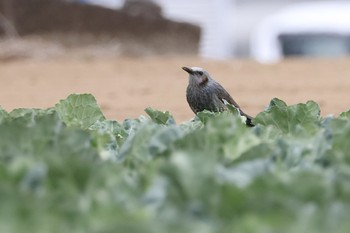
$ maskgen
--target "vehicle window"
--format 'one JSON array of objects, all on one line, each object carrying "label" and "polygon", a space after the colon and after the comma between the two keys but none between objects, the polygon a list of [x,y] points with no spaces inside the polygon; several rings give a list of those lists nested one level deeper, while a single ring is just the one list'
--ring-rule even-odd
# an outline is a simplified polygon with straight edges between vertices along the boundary
[{"label": "vehicle window", "polygon": [[292,56],[303,56],[326,57],[336,57],[345,56],[350,54],[350,35],[328,34],[283,34],[279,36],[279,41],[282,49],[282,53],[285,57]]}]

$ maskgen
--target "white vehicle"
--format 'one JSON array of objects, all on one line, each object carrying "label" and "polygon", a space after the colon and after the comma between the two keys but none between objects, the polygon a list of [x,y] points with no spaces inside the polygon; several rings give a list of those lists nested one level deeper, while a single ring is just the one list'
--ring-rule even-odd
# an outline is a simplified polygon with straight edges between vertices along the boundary
[{"label": "white vehicle", "polygon": [[256,29],[251,38],[250,48],[252,57],[261,62],[275,62],[285,57],[292,56],[337,57],[346,56],[350,55],[350,1],[334,1],[335,2],[301,3],[290,6],[269,17],[261,22]]}]

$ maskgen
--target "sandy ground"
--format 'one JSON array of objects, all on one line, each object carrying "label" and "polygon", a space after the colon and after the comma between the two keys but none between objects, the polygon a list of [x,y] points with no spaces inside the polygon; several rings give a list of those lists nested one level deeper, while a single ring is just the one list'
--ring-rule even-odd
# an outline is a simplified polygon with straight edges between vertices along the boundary
[{"label": "sandy ground", "polygon": [[321,107],[322,115],[337,114],[350,108],[350,59],[336,60],[291,60],[272,65],[264,65],[249,61],[215,61],[196,58],[172,57],[155,57],[151,58],[100,58],[96,59],[88,58],[49,59],[45,60],[35,59],[7,61],[0,62],[0,105],[8,111],[19,107],[34,108],[43,108],[50,107],[71,93],[93,93],[107,118],[114,119],[121,121],[126,118],[136,118],[144,112],[145,107],[171,111],[178,123],[189,119],[194,116],[187,104],[185,97],[185,91],[187,84],[187,74],[181,70],[181,66],[198,66],[205,67],[212,75],[218,81],[224,86],[247,113],[255,116],[258,112],[262,111],[272,98],[277,97],[291,104],[313,100],[319,103]]}]

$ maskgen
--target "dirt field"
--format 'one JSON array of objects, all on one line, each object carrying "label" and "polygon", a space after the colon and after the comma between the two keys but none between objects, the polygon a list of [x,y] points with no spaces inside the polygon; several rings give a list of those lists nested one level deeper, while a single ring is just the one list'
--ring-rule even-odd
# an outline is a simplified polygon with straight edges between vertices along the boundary
[{"label": "dirt field", "polygon": [[126,118],[135,118],[144,113],[146,107],[170,111],[178,122],[190,119],[193,115],[188,106],[185,97],[185,91],[187,84],[187,74],[181,70],[181,66],[198,66],[205,67],[231,94],[246,112],[254,116],[263,109],[273,97],[278,97],[291,104],[313,100],[320,104],[323,115],[332,114],[336,115],[350,108],[350,60],[290,60],[279,64],[269,65],[263,65],[248,61],[213,61],[196,58],[170,57],[160,57],[158,58],[136,58],[80,59],[74,58],[41,60],[35,59],[0,62],[0,105],[8,111],[18,107],[39,108],[50,107],[71,93],[92,93],[100,104],[104,113],[108,118],[120,121]]}]

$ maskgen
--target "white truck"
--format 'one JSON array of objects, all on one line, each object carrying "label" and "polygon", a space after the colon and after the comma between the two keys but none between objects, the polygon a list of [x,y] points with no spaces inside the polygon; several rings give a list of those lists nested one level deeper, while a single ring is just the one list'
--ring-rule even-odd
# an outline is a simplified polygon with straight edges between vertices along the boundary
[{"label": "white truck", "polygon": [[290,6],[267,18],[260,23],[251,37],[250,46],[252,58],[265,63],[274,62],[286,57],[296,56],[317,57],[341,57],[350,55],[350,1],[333,1],[331,2],[315,2],[301,3]]}]

